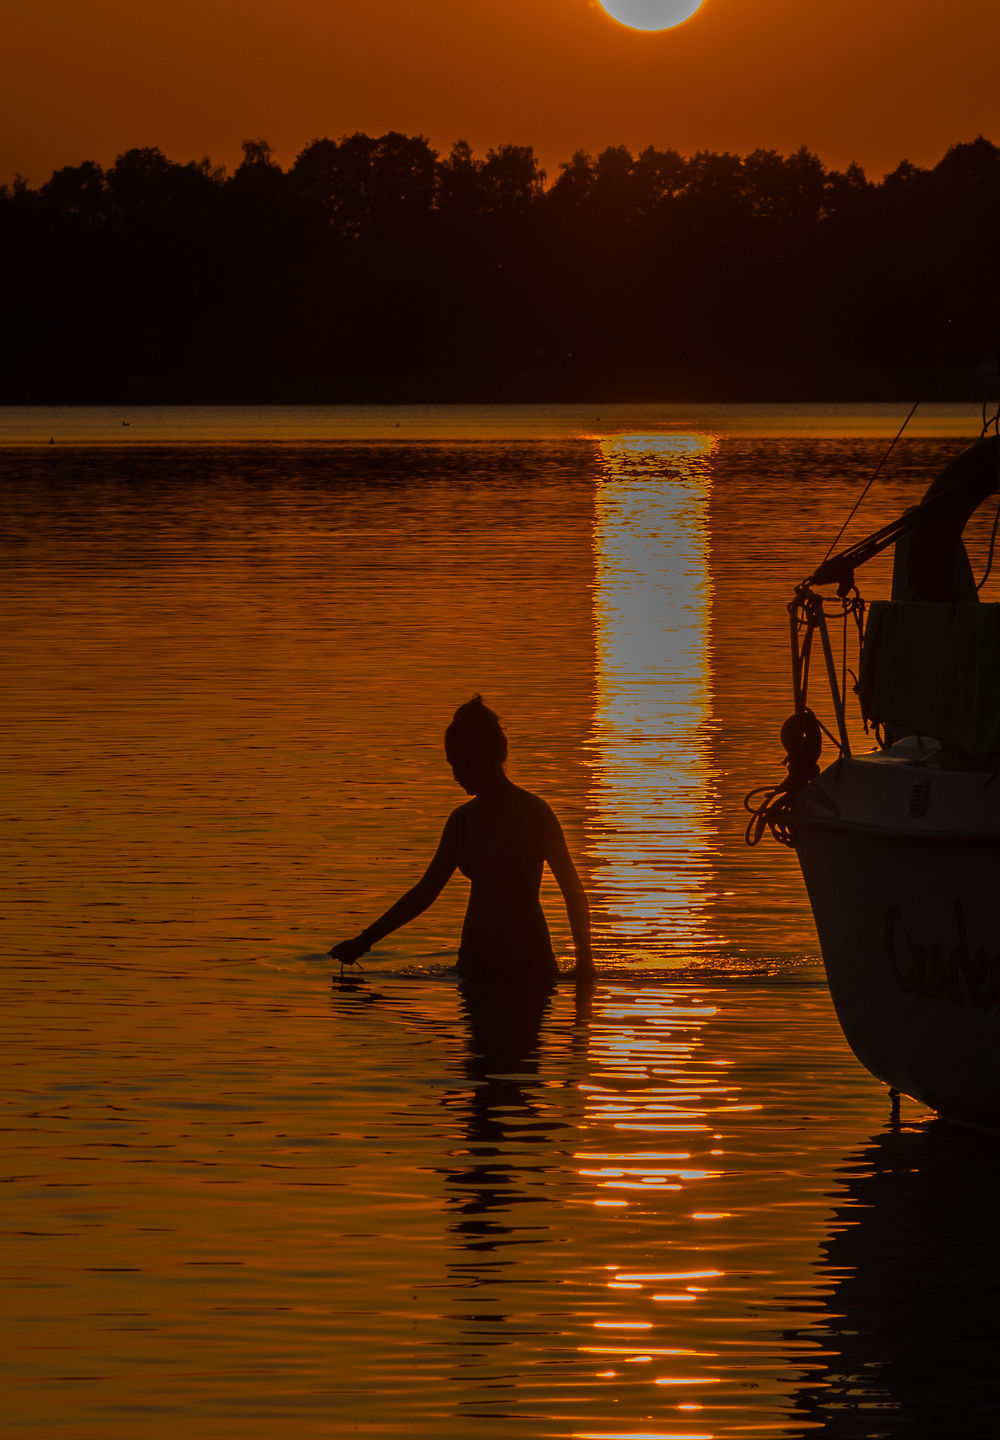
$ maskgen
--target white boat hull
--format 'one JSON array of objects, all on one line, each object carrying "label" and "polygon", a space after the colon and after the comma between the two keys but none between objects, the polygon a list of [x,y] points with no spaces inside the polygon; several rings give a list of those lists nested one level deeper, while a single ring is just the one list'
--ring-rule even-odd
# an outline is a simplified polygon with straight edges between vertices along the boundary
[{"label": "white boat hull", "polygon": [[879,1079],[955,1120],[1000,1129],[1000,782],[982,773],[950,770],[898,758],[890,752],[839,762],[796,794],[793,806],[793,837],[813,910],[831,994],[845,1036],[859,1060]]}]

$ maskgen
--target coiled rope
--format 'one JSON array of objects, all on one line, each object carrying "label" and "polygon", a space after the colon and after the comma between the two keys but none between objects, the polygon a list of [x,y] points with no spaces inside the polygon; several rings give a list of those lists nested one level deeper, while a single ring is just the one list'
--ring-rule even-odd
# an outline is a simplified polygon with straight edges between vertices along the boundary
[{"label": "coiled rope", "polygon": [[751,816],[745,831],[746,843],[752,847],[757,845],[768,829],[776,840],[787,846],[793,846],[794,842],[791,833],[791,804],[794,793],[819,775],[819,758],[822,747],[822,732],[820,724],[812,710],[806,707],[785,719],[780,731],[780,738],[786,752],[786,777],[778,786],[754,789],[744,799],[744,808]]}]

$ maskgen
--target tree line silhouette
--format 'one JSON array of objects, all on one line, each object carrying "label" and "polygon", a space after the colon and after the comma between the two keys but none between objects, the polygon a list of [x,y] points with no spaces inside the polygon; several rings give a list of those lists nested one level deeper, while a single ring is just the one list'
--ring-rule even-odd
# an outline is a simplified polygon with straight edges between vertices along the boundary
[{"label": "tree line silhouette", "polygon": [[610,147],[595,157],[578,151],[549,185],[530,146],[503,145],[480,158],[462,141],[443,158],[422,138],[393,133],[313,140],[284,171],[264,140],[244,141],[242,162],[231,176],[209,162],[174,164],[157,148],[129,149],[108,170],[91,161],[58,170],[36,190],[20,179],[0,190],[0,242],[6,286],[0,398],[7,403],[45,401],[423,401],[853,399],[976,394],[975,369],[1000,343],[993,263],[1000,252],[1000,149],[984,138],[953,146],[932,170],[903,163],[876,183],[856,165],[832,171],[804,147],[789,156],[761,149],[744,155]]}]

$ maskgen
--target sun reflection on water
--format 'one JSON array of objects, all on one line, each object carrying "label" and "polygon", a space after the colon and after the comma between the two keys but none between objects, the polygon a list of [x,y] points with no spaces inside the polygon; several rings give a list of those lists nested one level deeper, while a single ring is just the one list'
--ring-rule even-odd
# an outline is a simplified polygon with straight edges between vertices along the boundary
[{"label": "sun reflection on water", "polygon": [[661,956],[663,951],[695,951],[709,943],[705,902],[711,883],[714,842],[709,820],[714,789],[707,730],[712,721],[709,661],[710,599],[708,505],[715,437],[699,434],[614,436],[600,442],[601,473],[597,489],[594,538],[595,556],[596,697],[591,752],[593,779],[588,844],[595,895],[602,910],[601,930],[614,958],[631,962]]},{"label": "sun reflection on water", "polygon": [[[724,1381],[716,1351],[678,1343],[705,1331],[695,1315],[703,1306],[715,1314],[718,1287],[727,1285],[723,1241],[705,1239],[696,1219],[705,1200],[723,1181],[724,1127],[727,1117],[745,1109],[740,1091],[709,1038],[709,1027],[719,1013],[719,992],[707,988],[695,994],[658,985],[639,990],[613,986],[603,989],[590,1023],[589,1079],[579,1087],[584,1103],[582,1133],[594,1137],[574,1154],[579,1178],[594,1205],[616,1204],[617,1225],[640,1224],[646,1233],[659,1233],[653,1264],[619,1263],[608,1253],[597,1288],[604,1292],[589,1318],[594,1340],[582,1343],[579,1351],[597,1366],[642,1366],[642,1380],[679,1415],[710,1408],[712,1391]],[[594,1368],[594,1380],[621,1385],[622,1371]],[[646,1434],[692,1437],[691,1431],[661,1430]],[[600,1433],[622,1437],[641,1433],[624,1429]]]}]

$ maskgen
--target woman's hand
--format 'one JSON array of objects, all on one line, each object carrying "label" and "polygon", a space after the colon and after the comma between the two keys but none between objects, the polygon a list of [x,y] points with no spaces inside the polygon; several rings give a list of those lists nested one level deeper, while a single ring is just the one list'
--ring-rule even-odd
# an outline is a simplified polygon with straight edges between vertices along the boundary
[{"label": "woman's hand", "polygon": [[342,965],[353,965],[357,963],[362,955],[366,954],[369,947],[360,935],[351,939],[340,942],[332,947],[328,953],[331,958],[337,961]]}]

